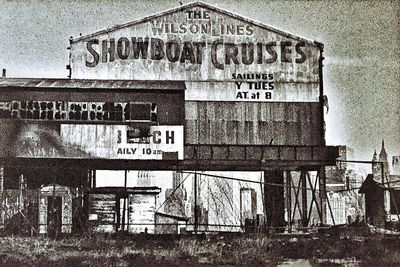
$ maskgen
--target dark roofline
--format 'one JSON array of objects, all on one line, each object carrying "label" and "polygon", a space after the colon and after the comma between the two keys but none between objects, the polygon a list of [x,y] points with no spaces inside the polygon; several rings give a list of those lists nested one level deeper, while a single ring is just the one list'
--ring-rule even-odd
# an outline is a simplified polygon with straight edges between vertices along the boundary
[{"label": "dark roofline", "polygon": [[124,193],[130,194],[128,193],[135,194],[152,194],[156,195],[160,193],[162,188],[153,186],[154,187],[105,187],[91,188],[87,191],[90,193],[94,193],[113,194],[126,194]]},{"label": "dark roofline", "polygon": [[183,221],[188,221],[188,218],[183,217],[169,214],[164,213],[160,212],[155,212],[156,215],[159,215],[172,218],[175,219]]},{"label": "dark roofline", "polygon": [[[397,191],[400,191],[400,187],[399,187],[394,184],[400,182],[400,180],[396,180],[395,182],[386,182],[382,184],[381,182],[376,182],[378,181],[374,180],[374,175],[369,173],[361,186],[359,190],[359,193],[366,193],[372,185],[380,188],[384,190],[389,190],[389,189]],[[400,178],[398,175],[390,175],[391,178],[398,177]]]},{"label": "dark roofline", "polygon": [[79,42],[99,35],[109,33],[127,27],[137,24],[149,21],[149,20],[166,15],[189,8],[198,6],[199,7],[207,8],[211,10],[231,17],[237,19],[244,21],[248,23],[290,38],[295,39],[302,41],[319,48],[321,50],[323,50],[323,44],[319,42],[300,37],[292,34],[269,26],[264,24],[245,17],[203,2],[198,1],[182,5],[178,7],[173,8],[151,15],[135,20],[125,23],[116,25],[112,27],[97,31],[93,33],[77,37],[78,38],[70,38],[70,42],[71,44]]},{"label": "dark roofline", "polygon": [[116,80],[94,79],[72,79],[64,78],[60,79],[48,78],[0,78],[0,88],[52,88],[50,89],[59,88],[82,89],[118,89],[141,90],[185,90],[186,86],[184,81],[173,81],[169,80],[167,81],[145,80]]}]

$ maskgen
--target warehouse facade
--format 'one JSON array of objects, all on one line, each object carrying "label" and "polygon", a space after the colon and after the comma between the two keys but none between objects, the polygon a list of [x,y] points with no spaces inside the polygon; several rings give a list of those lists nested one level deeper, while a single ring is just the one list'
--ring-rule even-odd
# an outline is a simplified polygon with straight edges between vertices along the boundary
[{"label": "warehouse facade", "polygon": [[[38,190],[43,185],[64,186],[75,190],[75,201],[71,202],[71,214],[81,214],[86,222],[72,223],[71,229],[82,229],[102,216],[90,212],[94,199],[104,201],[112,196],[111,209],[119,209],[121,203],[117,195],[129,200],[138,195],[155,195],[159,189],[125,189],[127,193],[94,190],[96,170],[119,170],[264,171],[266,215],[269,227],[284,226],[285,207],[292,212],[291,172],[301,172],[299,183],[307,186],[308,171],[318,171],[320,201],[315,200],[322,223],[324,219],[324,166],[334,164],[339,150],[325,145],[324,120],[324,100],[322,76],[323,45],[283,32],[204,3],[196,2],[131,22],[70,40],[69,79],[0,79],[1,148],[3,191],[21,186],[21,176],[26,182],[26,189]],[[303,224],[308,224],[306,193],[297,191],[295,197],[302,197]],[[66,204],[52,199],[48,213],[55,214],[55,207]],[[116,222],[121,215],[117,212],[106,219]],[[119,227],[110,227],[116,232]]]}]

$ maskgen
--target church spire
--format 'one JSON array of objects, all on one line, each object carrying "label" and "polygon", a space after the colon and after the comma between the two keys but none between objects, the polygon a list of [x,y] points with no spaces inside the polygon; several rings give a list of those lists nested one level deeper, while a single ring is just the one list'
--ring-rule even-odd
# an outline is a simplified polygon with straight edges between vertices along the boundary
[{"label": "church spire", "polygon": [[382,139],[382,145],[381,150],[379,154],[379,161],[383,162],[383,166],[385,176],[387,176],[389,173],[389,169],[388,158],[386,150],[384,144],[384,139]]},{"label": "church spire", "polygon": [[379,161],[378,156],[375,148],[372,160],[372,173],[375,178],[378,179],[378,176],[379,178],[381,174],[380,173],[380,163],[377,162]]},{"label": "church spire", "polygon": [[373,156],[372,161],[378,161],[378,156],[375,148]]},{"label": "church spire", "polygon": [[384,144],[384,139],[382,139],[382,145],[381,150],[379,156],[379,160],[382,161],[387,161],[387,155]]}]

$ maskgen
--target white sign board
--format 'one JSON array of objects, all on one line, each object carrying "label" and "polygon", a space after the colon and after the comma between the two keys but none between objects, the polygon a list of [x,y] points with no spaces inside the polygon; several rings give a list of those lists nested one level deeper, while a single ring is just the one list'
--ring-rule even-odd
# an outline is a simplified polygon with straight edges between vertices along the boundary
[{"label": "white sign board", "polygon": [[140,160],[163,160],[163,153],[177,153],[177,159],[184,160],[183,148],[184,144],[184,133],[183,126],[150,126],[150,136],[145,138],[129,138],[129,126],[125,125],[101,125],[79,124],[61,124],[61,139],[66,146],[82,151],[89,158],[119,159]]}]

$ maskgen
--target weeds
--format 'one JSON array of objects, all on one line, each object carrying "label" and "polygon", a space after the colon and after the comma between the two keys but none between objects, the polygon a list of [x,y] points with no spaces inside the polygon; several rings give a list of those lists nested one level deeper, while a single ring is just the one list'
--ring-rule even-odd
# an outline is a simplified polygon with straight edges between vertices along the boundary
[{"label": "weeds", "polygon": [[274,265],[287,259],[322,259],[326,258],[339,259],[350,257],[369,262],[385,262],[389,264],[400,263],[400,247],[392,245],[393,241],[385,246],[380,238],[367,238],[363,240],[343,239],[323,237],[315,238],[270,238],[260,235],[245,235],[173,236],[135,235],[117,236],[70,237],[56,240],[42,237],[6,237],[0,238],[0,266],[144,266],[161,265],[168,266],[195,265]]}]

